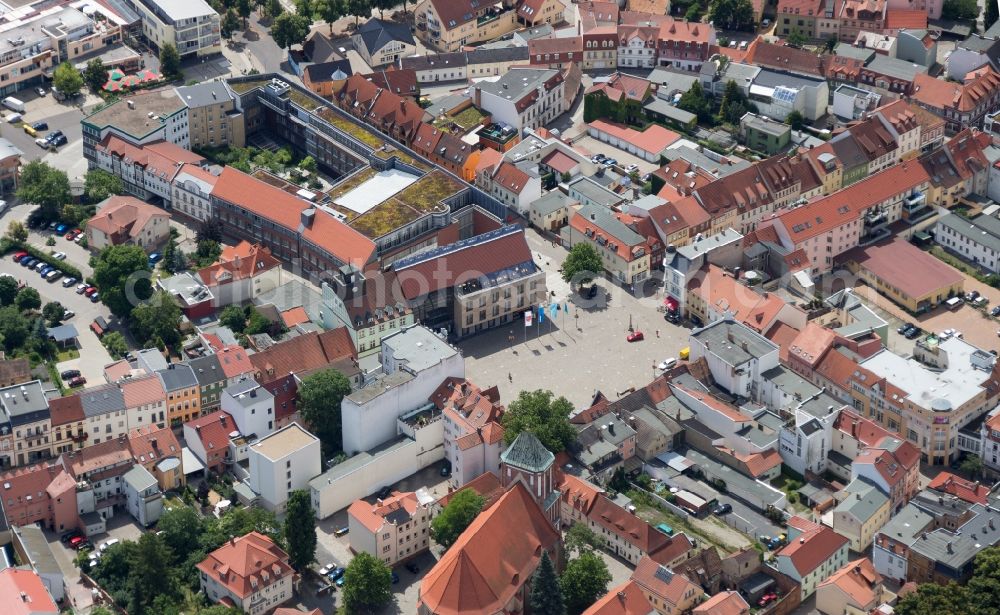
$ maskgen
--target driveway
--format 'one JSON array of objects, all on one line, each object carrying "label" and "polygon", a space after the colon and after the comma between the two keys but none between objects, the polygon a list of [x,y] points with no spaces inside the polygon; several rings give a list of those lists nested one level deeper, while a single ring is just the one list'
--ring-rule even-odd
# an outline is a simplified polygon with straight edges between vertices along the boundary
[{"label": "driveway", "polygon": [[[622,396],[627,390],[644,386],[659,374],[654,366],[668,357],[677,357],[680,350],[688,345],[688,330],[664,321],[663,314],[657,311],[663,300],[661,284],[650,281],[647,296],[634,296],[608,280],[600,280],[598,284],[613,296],[608,304],[600,298],[584,302],[562,279],[558,271],[568,252],[562,247],[553,245],[533,230],[527,230],[526,236],[537,263],[546,273],[546,284],[553,300],[570,304],[570,315],[560,311],[555,323],[546,314],[545,323],[526,328],[519,322],[485,332],[457,344],[465,355],[467,376],[482,387],[497,385],[506,404],[522,390],[548,389],[558,396],[564,396],[578,409],[588,408],[595,393],[599,390],[612,399]],[[645,333],[645,341],[631,343],[625,341],[630,326]]]},{"label": "driveway", "polygon": [[613,158],[618,161],[618,167],[624,168],[632,164],[636,164],[639,168],[639,173],[643,174],[655,171],[659,166],[655,163],[653,163],[606,143],[600,141],[586,134],[582,135],[573,139],[573,145],[592,154],[601,153],[608,157]]},{"label": "driveway", "polygon": [[720,504],[727,503],[731,505],[733,510],[728,516],[738,517],[734,523],[732,519],[722,519],[724,522],[755,539],[762,535],[775,536],[784,531],[771,523],[769,519],[741,501],[730,496],[719,492],[705,482],[697,480],[687,475],[682,474],[671,478],[668,482],[672,485],[699,495],[707,500],[716,499]]}]

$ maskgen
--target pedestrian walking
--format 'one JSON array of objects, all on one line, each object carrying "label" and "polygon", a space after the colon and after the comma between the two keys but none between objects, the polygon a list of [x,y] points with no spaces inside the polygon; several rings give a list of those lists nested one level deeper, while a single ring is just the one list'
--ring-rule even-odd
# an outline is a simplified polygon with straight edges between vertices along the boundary
[{"label": "pedestrian walking", "polygon": [[512,382],[512,375],[509,371],[508,376],[509,382],[513,383]]}]

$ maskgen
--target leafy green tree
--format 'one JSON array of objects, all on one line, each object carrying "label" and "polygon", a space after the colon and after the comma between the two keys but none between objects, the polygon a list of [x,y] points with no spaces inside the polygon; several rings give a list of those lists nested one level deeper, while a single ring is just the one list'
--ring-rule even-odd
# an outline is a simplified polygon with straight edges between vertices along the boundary
[{"label": "leafy green tree", "polygon": [[795,48],[801,48],[807,41],[806,37],[802,33],[797,30],[794,30],[788,35],[786,40],[788,45]]},{"label": "leafy green tree", "polygon": [[251,309],[244,331],[245,335],[255,335],[275,331],[280,331],[283,326],[276,326],[277,323],[273,323],[261,313],[255,309]]},{"label": "leafy green tree", "polygon": [[234,9],[228,9],[224,14],[220,24],[221,32],[221,36],[227,40],[231,40],[236,31],[238,31],[240,27],[240,17]]},{"label": "leafy green tree", "polygon": [[710,20],[718,27],[722,27],[727,30],[733,30],[752,31],[754,27],[754,11],[750,0],[715,0],[709,11]]},{"label": "leafy green tree", "polygon": [[19,348],[23,345],[29,334],[28,322],[21,313],[15,306],[0,308],[0,336],[7,351],[13,351]]},{"label": "leafy green tree", "polygon": [[17,192],[18,199],[24,202],[36,204],[40,206],[42,216],[46,219],[56,219],[63,206],[71,201],[71,196],[69,180],[65,172],[54,168],[45,162],[34,160],[22,166],[20,172],[20,182]]},{"label": "leafy green tree", "polygon": [[384,20],[384,11],[393,9],[398,4],[398,0],[370,0],[371,7],[379,11],[379,18]]},{"label": "leafy green tree", "polygon": [[341,450],[342,440],[341,402],[344,397],[351,392],[351,382],[338,370],[328,369],[307,376],[298,387],[298,406],[302,417],[321,441],[325,458]]},{"label": "leafy green tree", "polygon": [[385,563],[366,552],[361,552],[352,559],[344,574],[343,604],[347,612],[352,614],[363,613],[373,613],[392,599],[391,584],[391,571]]},{"label": "leafy green tree", "polygon": [[58,326],[64,318],[66,310],[59,302],[49,302],[44,305],[42,311],[43,318],[53,327]]},{"label": "leafy green tree", "polygon": [[156,597],[177,597],[178,590],[172,565],[173,555],[163,538],[155,533],[148,532],[142,534],[138,541],[133,557],[130,562],[130,583],[134,589],[128,612],[139,614],[160,612],[160,609],[152,609]]},{"label": "leafy green tree", "polygon": [[243,29],[246,29],[247,25],[247,21],[253,10],[253,8],[251,0],[237,0],[236,6],[236,10],[242,20]]},{"label": "leafy green tree", "polygon": [[554,453],[561,452],[576,439],[577,432],[569,422],[569,416],[573,409],[572,404],[564,397],[554,398],[552,391],[538,389],[533,391],[521,391],[517,399],[512,401],[502,419],[502,423],[505,430],[505,440],[509,445],[523,430],[533,433],[546,448]]},{"label": "leafy green tree", "polygon": [[312,18],[315,13],[315,8],[312,0],[295,0],[294,4],[297,14]]},{"label": "leafy green tree", "polygon": [[569,552],[575,551],[581,553],[587,550],[597,550],[602,546],[602,542],[599,536],[584,523],[578,522],[574,522],[566,532],[564,539],[565,548]]},{"label": "leafy green tree", "polygon": [[288,498],[284,528],[290,563],[296,570],[303,570],[314,560],[317,542],[316,531],[316,516],[311,504],[311,497],[309,491],[303,490],[297,490],[292,492]]},{"label": "leafy green tree", "polygon": [[90,212],[86,207],[77,205],[71,203],[63,206],[60,216],[61,220],[68,225],[73,226],[80,226],[84,221],[90,217]]},{"label": "leafy green tree", "polygon": [[711,106],[699,81],[695,81],[687,92],[684,93],[679,100],[677,106],[682,109],[698,116],[699,121],[703,121],[711,118]]},{"label": "leafy green tree", "polygon": [[9,223],[5,237],[10,240],[17,243],[22,243],[28,240],[28,231],[24,223],[19,220],[13,220]]},{"label": "leafy green tree", "polygon": [[161,47],[159,55],[160,72],[169,79],[174,79],[182,77],[180,61],[180,56],[175,45],[171,43],[166,43]]},{"label": "leafy green tree", "polygon": [[961,462],[959,469],[974,479],[978,478],[982,472],[983,467],[982,460],[978,455],[970,454]]},{"label": "leafy green tree", "polygon": [[964,613],[969,612],[966,592],[964,587],[952,582],[946,585],[940,585],[933,583],[926,583],[919,585],[918,590],[903,597],[896,605],[894,611],[896,615],[938,615]]},{"label": "leafy green tree", "polygon": [[593,280],[595,275],[599,275],[603,270],[603,265],[599,252],[589,243],[578,243],[571,248],[562,266],[562,278],[566,283],[588,284]]},{"label": "leafy green tree", "polygon": [[314,4],[314,14],[319,18],[327,23],[331,36],[333,33],[333,23],[346,15],[346,0],[316,0]]},{"label": "leafy green tree", "polygon": [[107,71],[102,61],[98,58],[94,58],[88,62],[83,73],[83,77],[85,82],[90,89],[95,92],[100,91],[108,79]]},{"label": "leafy green tree", "polygon": [[247,319],[245,310],[239,306],[235,305],[230,305],[225,308],[220,315],[219,319],[220,323],[236,333],[243,333],[246,326]]},{"label": "leafy green tree", "polygon": [[199,228],[196,235],[196,240],[199,244],[204,241],[212,241],[218,244],[223,238],[223,230],[220,222],[214,219],[210,219],[210,220],[203,222]]},{"label": "leafy green tree", "polygon": [[42,305],[39,292],[34,288],[30,286],[24,286],[18,293],[15,300],[16,307],[23,312],[25,311],[39,309]]},{"label": "leafy green tree", "polygon": [[9,306],[13,305],[19,289],[17,281],[12,277],[5,277],[0,277],[0,306]]},{"label": "leafy green tree", "polygon": [[631,486],[623,466],[614,471],[608,485],[614,490],[620,493],[628,491]]},{"label": "leafy green tree", "polygon": [[355,27],[357,27],[359,23],[359,18],[367,18],[371,15],[373,0],[347,0],[347,9],[346,14],[355,17]]},{"label": "leafy green tree", "polygon": [[284,9],[280,1],[281,0],[267,0],[265,11],[268,17],[272,20],[276,19],[279,16],[284,13]]},{"label": "leafy green tree", "polygon": [[[968,611],[974,615],[984,615],[1000,613],[1000,547],[988,547],[976,554],[974,562],[974,572],[972,577],[964,588],[968,601]],[[946,611],[938,611],[942,614]]]},{"label": "leafy green tree", "polygon": [[448,503],[442,510],[440,514],[432,520],[431,535],[436,542],[446,549],[450,547],[482,510],[486,500],[473,490],[467,488],[454,493]]},{"label": "leafy green tree", "polygon": [[186,263],[183,262],[183,258],[178,259],[178,255],[183,256],[180,252],[177,243],[178,232],[171,226],[168,241],[163,251],[161,265],[167,272],[174,273],[186,269]]},{"label": "leafy green tree", "polygon": [[742,117],[749,111],[756,111],[756,106],[751,103],[733,80],[729,80],[726,85],[720,106],[720,114],[722,121],[727,122],[733,125],[738,125]]},{"label": "leafy green tree", "polygon": [[566,615],[567,611],[561,586],[553,565],[547,551],[543,550],[539,565],[533,576],[530,600],[532,614],[540,615]]},{"label": "leafy green tree", "polygon": [[298,164],[298,167],[307,172],[314,174],[318,172],[318,166],[316,160],[311,156],[306,155]]},{"label": "leafy green tree", "polygon": [[148,299],[152,294],[152,289],[148,257],[141,247],[126,245],[106,247],[96,258],[93,277],[103,303],[108,306],[112,313],[120,318],[125,318],[132,312],[135,302]]},{"label": "leafy green tree", "polygon": [[828,53],[833,54],[839,42],[838,38],[835,36],[830,36],[825,40],[824,45],[824,50]]},{"label": "leafy green tree", "polygon": [[984,28],[987,30],[1000,19],[1000,14],[998,14],[999,8],[997,2],[987,0],[986,3],[984,15]]},{"label": "leafy green tree", "polygon": [[119,331],[113,331],[105,334],[101,339],[102,343],[112,357],[117,358],[121,358],[129,350],[124,336]]},{"label": "leafy green tree", "polygon": [[158,340],[167,345],[175,344],[180,338],[179,329],[181,317],[181,310],[169,293],[165,291],[160,291],[153,294],[148,301],[143,302],[134,308],[131,313],[132,330],[138,339],[144,342],[154,342]]},{"label": "leafy green tree", "polygon": [[700,21],[701,13],[701,7],[699,3],[695,2],[690,5],[685,13],[685,19],[689,21],[693,21],[695,22]]},{"label": "leafy green tree", "polygon": [[569,561],[560,579],[560,584],[566,604],[567,612],[571,615],[577,615],[585,610],[600,596],[607,592],[607,587],[612,578],[603,559],[592,551],[585,551],[575,558]]},{"label": "leafy green tree", "polygon": [[942,6],[941,18],[947,20],[971,20],[976,19],[979,13],[978,4],[976,0],[945,0]]},{"label": "leafy green tree", "polygon": [[68,62],[63,62],[53,70],[53,85],[62,94],[68,97],[73,97],[77,96],[84,85],[84,80],[80,72]]},{"label": "leafy green tree", "polygon": [[86,197],[92,203],[97,203],[103,201],[112,195],[120,195],[125,194],[125,189],[123,181],[118,177],[102,169],[91,169],[86,173],[84,191]]},{"label": "leafy green tree", "polygon": [[785,121],[793,130],[801,130],[804,124],[804,118],[802,114],[798,110],[793,110],[786,116]]},{"label": "leafy green tree", "polygon": [[309,33],[310,27],[312,22],[310,17],[294,13],[282,13],[275,18],[271,27],[271,35],[276,44],[283,49],[288,49],[293,46],[304,42]]}]

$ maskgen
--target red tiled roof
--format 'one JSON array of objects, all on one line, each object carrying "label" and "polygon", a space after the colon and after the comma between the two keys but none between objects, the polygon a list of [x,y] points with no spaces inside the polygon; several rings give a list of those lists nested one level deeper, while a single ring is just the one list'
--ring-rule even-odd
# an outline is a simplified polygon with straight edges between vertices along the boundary
[{"label": "red tiled roof", "polygon": [[959,112],[968,112],[974,110],[985,101],[992,99],[1000,85],[1000,75],[987,65],[984,70],[962,84],[946,81],[932,77],[924,73],[918,73],[913,79],[914,87],[913,100],[935,109],[953,109]]},{"label": "red tiled roof", "polygon": [[255,531],[248,534],[231,540],[211,553],[196,566],[201,572],[222,585],[235,595],[245,598],[262,588],[294,573],[288,562],[288,555],[266,536]]},{"label": "red tiled roof", "polygon": [[672,538],[657,530],[644,520],[629,512],[600,493],[594,501],[588,518],[593,522],[632,545],[645,554],[654,553],[669,543]]},{"label": "red tiled roof", "polygon": [[252,244],[246,241],[241,241],[238,245],[225,247],[215,263],[198,271],[198,275],[206,285],[213,286],[250,278],[280,266],[280,261],[272,255],[270,249],[259,244]]},{"label": "red tiled roof", "polygon": [[487,471],[467,483],[460,488],[441,497],[438,501],[439,507],[444,507],[456,493],[464,489],[471,489],[486,500],[484,504],[483,510],[488,508],[499,499],[500,496],[505,492],[498,477],[494,473]]},{"label": "red tiled roof", "polygon": [[99,151],[104,151],[118,158],[128,159],[134,164],[144,167],[147,172],[155,175],[169,183],[184,164],[198,165],[204,163],[205,159],[201,156],[172,143],[161,140],[138,146],[131,144],[109,133],[95,148]]},{"label": "red tiled roof", "polygon": [[928,13],[926,10],[914,9],[897,9],[891,8],[886,11],[885,18],[885,30],[892,30],[917,29],[927,29],[928,21]]},{"label": "red tiled roof", "polygon": [[778,321],[765,333],[765,337],[779,346],[779,358],[782,363],[787,362],[789,350],[794,340],[799,334],[799,330],[785,323]]},{"label": "red tiled roof", "polygon": [[310,319],[304,308],[300,306],[298,306],[281,312],[281,317],[286,327],[290,328],[300,324],[306,323],[310,321]]},{"label": "red tiled roof", "polygon": [[222,457],[229,446],[229,434],[240,431],[235,422],[229,414],[221,410],[196,418],[184,424],[192,428],[201,442],[206,455],[211,458],[212,452]]},{"label": "red tiled roof", "polygon": [[736,452],[734,457],[746,464],[747,468],[751,475],[756,478],[768,471],[781,464],[781,457],[777,450],[773,449],[768,449],[762,452],[746,455]]},{"label": "red tiled roof", "polygon": [[502,611],[512,598],[531,577],[538,565],[543,550],[550,552],[558,548],[560,537],[522,483],[518,482],[491,507],[480,514],[459,537],[421,581],[418,607],[439,615],[457,615],[467,613],[494,613]]},{"label": "red tiled roof", "polygon": [[49,407],[51,419],[51,426],[54,427],[85,420],[85,415],[83,410],[80,396],[76,394],[72,395],[56,398],[49,401]]},{"label": "red tiled roof", "polygon": [[[213,196],[236,205],[294,232],[298,232],[301,223],[300,216],[302,211],[311,208],[311,204],[281,189],[227,166],[220,175],[213,190]],[[306,239],[346,263],[364,264],[370,260],[375,249],[375,243],[320,209],[316,210],[312,226],[302,232]]]},{"label": "red tiled roof", "polygon": [[843,255],[842,260],[846,262],[854,261],[884,282],[893,286],[902,294],[918,300],[922,299],[942,289],[946,289],[962,282],[964,278],[958,271],[903,239],[894,239],[863,247],[855,248]]},{"label": "red tiled roof", "polygon": [[[852,602],[846,602],[844,610],[854,610],[858,608],[864,611],[876,608],[881,597],[881,590],[882,577],[877,573],[871,560],[864,557],[846,564],[817,586],[817,590],[824,587],[835,586],[841,590]],[[853,608],[847,609],[847,604]]]},{"label": "red tiled roof", "polygon": [[249,360],[249,356],[245,349],[237,345],[230,345],[224,347],[216,352],[216,356],[227,379],[236,377],[254,371],[254,364]]},{"label": "red tiled roof", "polygon": [[988,169],[992,165],[986,157],[983,150],[991,145],[991,138],[987,133],[974,129],[966,128],[947,141],[946,146],[951,154],[951,159],[961,178],[967,179]]},{"label": "red tiled roof", "polygon": [[595,502],[601,497],[602,489],[582,479],[572,475],[559,473],[562,475],[561,482],[558,487],[563,501],[572,508],[579,511],[589,518]]},{"label": "red tiled roof", "polygon": [[657,612],[650,603],[641,589],[636,582],[630,580],[616,587],[612,588],[592,605],[584,611],[582,615],[649,615]]},{"label": "red tiled roof", "polygon": [[[529,59],[537,62],[537,55],[544,54],[565,54],[582,53],[584,45],[582,36],[576,36],[572,37],[535,38],[529,41],[528,46]],[[543,60],[543,64],[548,63]]]},{"label": "red tiled roof", "polygon": [[144,377],[126,380],[121,384],[121,388],[126,408],[134,408],[155,403],[158,401],[166,401],[166,393],[159,378],[155,374]]},{"label": "red tiled roof", "polygon": [[820,15],[824,4],[824,0],[779,0],[777,7],[777,12],[779,15],[785,13],[792,15],[807,16],[816,16]]},{"label": "red tiled roof", "polygon": [[659,153],[673,143],[680,139],[680,135],[661,126],[654,124],[642,131],[635,130],[626,126],[602,120],[594,120],[589,126],[632,144],[646,152]]},{"label": "red tiled roof", "polygon": [[789,347],[789,355],[794,356],[803,362],[813,367],[817,364],[822,357],[831,347],[836,337],[835,332],[810,320]]},{"label": "red tiled roof", "polygon": [[145,426],[132,430],[128,435],[128,445],[133,458],[136,462],[142,464],[153,463],[165,458],[181,456],[181,447],[175,435],[170,427],[158,428],[154,426]]},{"label": "red tiled roof", "polygon": [[404,509],[412,518],[419,505],[415,492],[409,492],[403,493],[395,492],[388,497],[373,504],[363,500],[355,500],[348,509],[348,516],[356,519],[370,531],[377,534],[386,523],[386,516],[400,509]]},{"label": "red tiled roof", "polygon": [[750,611],[750,607],[744,598],[737,591],[723,591],[714,595],[710,598],[693,609],[694,615],[748,615]]},{"label": "red tiled roof", "polygon": [[672,607],[667,610],[672,611],[685,601],[685,596],[691,592],[699,592],[698,586],[682,574],[671,573],[669,569],[645,555],[637,564],[631,576],[631,580],[635,582],[647,592],[657,597],[659,601],[668,603]]},{"label": "red tiled roof", "polygon": [[364,77],[379,87],[384,88],[393,93],[400,96],[416,96],[419,92],[417,76],[415,69],[407,69],[392,68],[385,70],[378,70],[373,73],[364,75]]},{"label": "red tiled roof", "polygon": [[561,150],[556,149],[540,161],[546,165],[553,169],[559,173],[567,173],[575,167],[578,163],[577,161]]},{"label": "red tiled roof", "polygon": [[946,471],[942,471],[928,484],[928,488],[932,489],[953,495],[969,503],[978,503],[986,505],[988,501],[988,496],[990,489],[986,486],[979,483],[966,480],[951,473]]},{"label": "red tiled roof", "polygon": [[523,191],[530,180],[529,175],[510,162],[504,161],[494,170],[492,179],[497,184],[501,186],[506,190],[515,194],[519,194]]},{"label": "red tiled roof", "polygon": [[872,420],[862,416],[851,410],[843,409],[836,418],[833,425],[834,429],[842,432],[860,443],[861,447],[868,447],[873,446],[883,438],[891,434]]},{"label": "red tiled roof", "polygon": [[397,276],[404,296],[408,299],[413,299],[422,295],[461,284],[487,274],[504,270],[533,260],[532,254],[523,232],[517,232],[478,242],[448,252],[440,256],[423,260],[396,270]]},{"label": "red tiled roof", "polygon": [[0,571],[0,601],[4,605],[3,610],[6,615],[53,615],[60,612],[38,574],[32,570],[13,568],[6,568]]},{"label": "red tiled roof", "polygon": [[[301,376],[318,369],[324,368],[338,361],[354,359],[357,355],[354,344],[345,326],[319,333],[313,332],[298,336],[274,345],[263,351],[247,356],[253,368],[258,373],[260,382],[271,382],[293,373]],[[225,369],[222,355],[219,355],[220,361]]]},{"label": "red tiled roof", "polygon": [[802,528],[803,534],[792,540],[777,553],[777,557],[788,557],[794,567],[803,578],[832,557],[843,547],[849,543],[848,539],[838,534],[828,527],[815,524],[796,516],[789,518],[789,526]]},{"label": "red tiled roof", "polygon": [[143,231],[150,220],[157,217],[169,219],[170,215],[161,209],[130,196],[112,195],[98,206],[99,212],[87,221],[88,227],[97,229],[109,236],[117,236],[119,241],[128,238],[133,239]]},{"label": "red tiled roof", "polygon": [[870,465],[875,469],[890,488],[904,481],[906,474],[905,469],[896,463],[896,459],[890,451],[871,448],[867,448],[859,452],[853,463],[859,465]]},{"label": "red tiled roof", "polygon": [[754,422],[752,418],[741,413],[734,407],[716,398],[710,394],[697,391],[687,388],[673,381],[670,386],[674,389],[679,390],[685,393],[699,401],[708,407],[723,415],[730,420],[737,423],[749,423]]},{"label": "red tiled roof", "polygon": [[787,46],[768,43],[760,39],[755,39],[754,44],[749,48],[745,59],[746,63],[774,69],[786,70],[790,72],[825,78],[826,74],[823,57],[803,49],[799,49]]},{"label": "red tiled roof", "polygon": [[123,463],[131,461],[131,453],[126,439],[122,437],[103,441],[73,452],[64,454],[62,458],[68,471],[77,479],[82,479],[87,474],[113,466],[118,466]]},{"label": "red tiled roof", "polygon": [[758,332],[767,330],[781,311],[786,305],[784,301],[774,293],[763,295],[740,283],[721,268],[710,264],[707,274],[695,276],[688,285],[688,292],[699,296],[708,307],[731,313],[736,321],[741,322]]}]

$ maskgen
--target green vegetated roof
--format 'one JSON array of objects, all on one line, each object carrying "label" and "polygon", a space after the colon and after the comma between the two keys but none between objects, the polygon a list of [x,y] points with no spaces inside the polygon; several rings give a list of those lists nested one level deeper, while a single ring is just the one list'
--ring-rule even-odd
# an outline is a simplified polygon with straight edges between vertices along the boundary
[{"label": "green vegetated roof", "polygon": [[442,200],[462,190],[466,186],[455,181],[440,171],[434,170],[421,178],[396,195],[398,199],[420,211],[426,213],[437,209]]},{"label": "green vegetated roof", "polygon": [[228,82],[231,89],[239,94],[245,93],[257,87],[259,87],[269,82],[270,78],[261,78],[263,79],[250,80],[235,82]]},{"label": "green vegetated roof", "polygon": [[400,201],[396,197],[392,197],[349,222],[350,226],[359,232],[372,239],[379,237],[415,220],[422,215],[420,212]]}]

